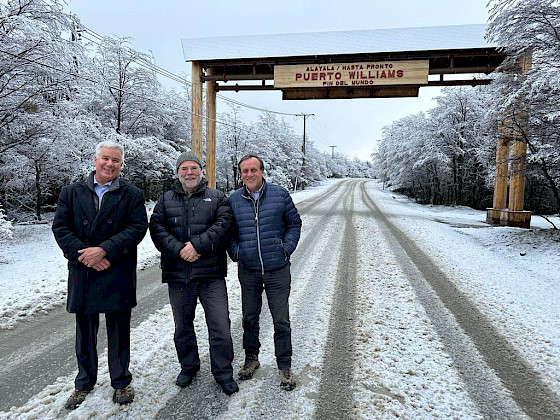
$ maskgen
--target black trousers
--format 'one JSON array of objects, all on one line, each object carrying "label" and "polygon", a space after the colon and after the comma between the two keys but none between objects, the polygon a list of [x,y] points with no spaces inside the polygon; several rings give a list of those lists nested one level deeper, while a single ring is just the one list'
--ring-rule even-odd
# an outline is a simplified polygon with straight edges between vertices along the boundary
[{"label": "black trousers", "polygon": [[233,376],[232,362],[234,357],[233,344],[231,336],[227,291],[224,277],[191,281],[186,284],[169,284],[169,296],[174,318],[175,326],[174,342],[181,368],[193,372],[200,368],[200,362],[194,326],[195,312],[198,298],[203,307],[205,314],[206,323],[208,328],[211,371],[216,380],[223,380]]},{"label": "black trousers", "polygon": [[[108,364],[112,387],[118,389],[126,387],[132,381],[132,376],[128,369],[130,361],[130,331],[131,309],[127,310],[105,313],[108,343]],[[78,374],[75,380],[75,389],[80,390],[89,390],[93,388],[97,381],[98,358],[97,347],[97,335],[99,327],[99,313],[90,314],[76,313],[76,353],[78,364]]]},{"label": "black trousers", "polygon": [[283,369],[291,367],[292,350],[290,321],[289,316],[289,306],[288,302],[291,288],[290,262],[283,267],[263,274],[258,270],[247,270],[238,265],[238,275],[242,291],[243,333],[243,346],[246,353],[258,354],[260,346],[259,335],[259,320],[262,307],[262,292],[265,291],[274,326],[274,332],[275,354],[278,368]]}]

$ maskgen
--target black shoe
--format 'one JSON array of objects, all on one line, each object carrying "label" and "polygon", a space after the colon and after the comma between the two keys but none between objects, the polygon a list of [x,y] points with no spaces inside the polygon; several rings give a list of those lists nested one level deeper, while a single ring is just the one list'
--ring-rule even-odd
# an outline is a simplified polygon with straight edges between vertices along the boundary
[{"label": "black shoe", "polygon": [[177,385],[184,388],[184,387],[188,387],[192,382],[194,378],[194,377],[199,369],[182,369],[180,374],[177,377],[176,381],[176,385]]},{"label": "black shoe", "polygon": [[239,388],[236,382],[233,378],[226,378],[228,379],[221,380],[217,380],[218,383],[221,387],[223,392],[227,395],[231,395],[239,391]]}]

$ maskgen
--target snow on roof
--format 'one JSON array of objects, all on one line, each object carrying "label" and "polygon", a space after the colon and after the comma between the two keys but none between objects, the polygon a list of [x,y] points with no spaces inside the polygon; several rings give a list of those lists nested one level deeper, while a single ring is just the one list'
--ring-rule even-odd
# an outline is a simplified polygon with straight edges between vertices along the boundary
[{"label": "snow on roof", "polygon": [[481,48],[492,47],[484,39],[486,24],[469,24],[462,25],[361,30],[322,32],[211,37],[181,39],[185,61],[224,59],[257,58],[347,54],[397,52]]}]

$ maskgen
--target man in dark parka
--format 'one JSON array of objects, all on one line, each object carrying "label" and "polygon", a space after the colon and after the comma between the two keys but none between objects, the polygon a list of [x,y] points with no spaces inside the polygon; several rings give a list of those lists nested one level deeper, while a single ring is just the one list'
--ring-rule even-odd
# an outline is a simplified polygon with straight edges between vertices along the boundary
[{"label": "man in dark parka", "polygon": [[130,329],[131,309],[136,306],[136,278],[137,246],[143,238],[148,227],[144,196],[141,190],[119,177],[124,158],[124,149],[119,143],[107,141],[97,145],[94,161],[95,169],[86,180],[74,183],[64,187],[60,194],[52,229],[56,240],[68,261],[69,274],[68,285],[67,312],[76,313],[76,353],[78,364],[78,372],[75,382],[75,390],[66,403],[66,408],[74,409],[82,403],[97,381],[98,356],[96,347],[99,324],[99,313],[105,313],[108,339],[108,356],[111,385],[114,389],[113,401],[120,404],[131,403],[134,397],[134,391],[130,385],[132,376],[128,369],[130,358]]},{"label": "man in dark parka", "polygon": [[225,280],[227,273],[226,245],[232,217],[228,200],[223,192],[207,187],[207,180],[203,177],[201,161],[197,155],[191,152],[184,152],[176,160],[177,179],[174,185],[158,199],[149,223],[151,237],[155,245],[161,252],[162,281],[168,284],[169,296],[175,323],[174,341],[181,369],[176,381],[177,386],[188,387],[201,366],[193,321],[198,299],[204,308],[209,337],[211,370],[216,381],[228,396],[240,390],[233,377],[232,361],[234,356],[230,327],[227,290]]}]

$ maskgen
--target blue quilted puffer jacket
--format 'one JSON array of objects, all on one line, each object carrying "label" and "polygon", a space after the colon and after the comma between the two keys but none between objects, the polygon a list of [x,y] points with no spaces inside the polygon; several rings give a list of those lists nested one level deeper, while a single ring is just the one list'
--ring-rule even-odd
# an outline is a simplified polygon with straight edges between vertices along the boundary
[{"label": "blue quilted puffer jacket", "polygon": [[296,248],[300,236],[302,221],[288,191],[284,188],[273,184],[268,184],[263,178],[263,186],[259,197],[256,202],[245,186],[230,194],[230,204],[234,218],[232,233],[228,252],[233,261],[238,261],[240,265],[249,270],[271,271],[282,267],[288,263],[290,256]]}]

